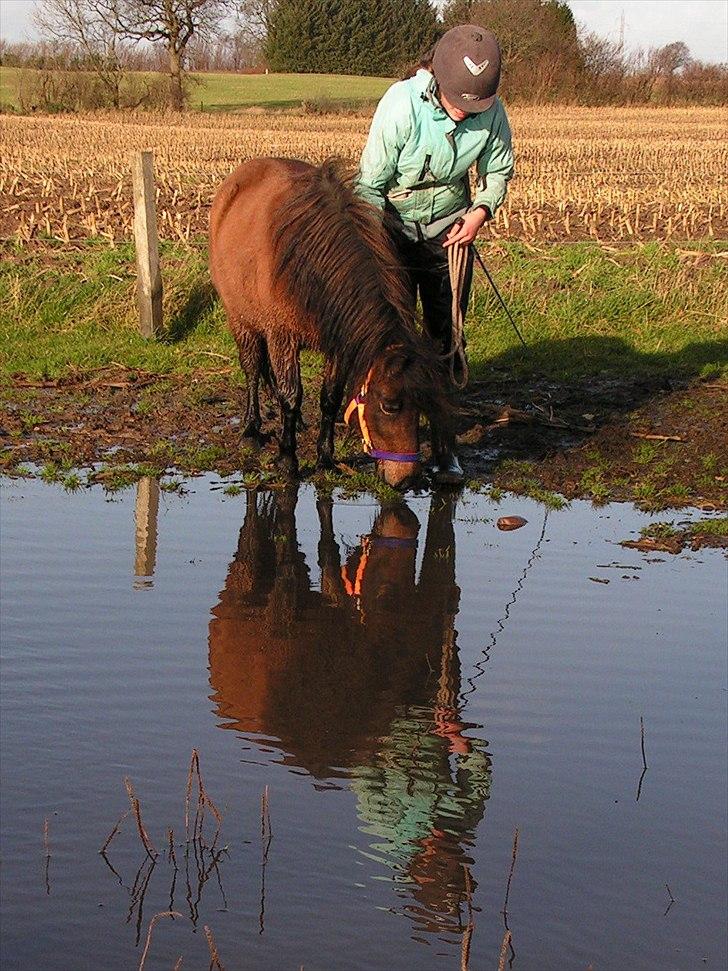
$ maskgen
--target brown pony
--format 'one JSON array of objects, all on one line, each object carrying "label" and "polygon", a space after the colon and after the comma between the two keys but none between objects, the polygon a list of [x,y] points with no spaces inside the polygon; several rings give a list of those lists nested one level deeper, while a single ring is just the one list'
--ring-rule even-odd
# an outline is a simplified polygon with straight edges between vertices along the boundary
[{"label": "brown pony", "polygon": [[241,165],[222,184],[213,200],[210,229],[210,266],[213,282],[222,300],[248,384],[243,436],[262,440],[258,388],[262,376],[279,400],[282,415],[281,460],[291,473],[297,473],[296,436],[303,397],[298,354],[302,346],[322,351],[326,362],[320,399],[321,419],[317,448],[317,468],[333,467],[334,424],[346,390],[359,397],[357,410],[366,449],[377,461],[378,471],[390,485],[403,487],[417,478],[421,470],[418,433],[420,411],[428,415],[433,432],[433,449],[436,458],[450,446],[442,367],[432,346],[417,329],[413,294],[380,215],[367,203],[356,196],[334,161],[316,167],[300,161],[260,158]]}]

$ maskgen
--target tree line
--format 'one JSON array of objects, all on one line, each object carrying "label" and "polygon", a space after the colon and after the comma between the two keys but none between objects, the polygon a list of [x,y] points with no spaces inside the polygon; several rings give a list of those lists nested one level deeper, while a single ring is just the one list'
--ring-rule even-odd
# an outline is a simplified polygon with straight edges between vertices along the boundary
[{"label": "tree line", "polygon": [[38,68],[35,93],[42,101],[62,100],[64,83],[76,99],[86,90],[84,107],[130,107],[165,104],[180,111],[190,97],[191,74],[206,71],[325,73],[398,77],[410,75],[445,30],[459,23],[475,22],[494,30],[503,51],[502,94],[511,101],[586,103],[725,103],[728,99],[728,65],[700,63],[681,40],[660,47],[628,51],[622,43],[579,29],[566,0],[448,0],[437,10],[431,0],[42,0],[35,14],[41,40],[23,44],[0,43],[0,64]]}]

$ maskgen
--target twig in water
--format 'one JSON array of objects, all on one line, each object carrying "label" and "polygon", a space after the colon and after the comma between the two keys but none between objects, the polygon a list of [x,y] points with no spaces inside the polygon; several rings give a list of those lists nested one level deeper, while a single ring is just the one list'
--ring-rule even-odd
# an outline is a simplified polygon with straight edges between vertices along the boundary
[{"label": "twig in water", "polygon": [[469,869],[466,864],[462,864],[465,878],[466,898],[468,909],[468,923],[464,930],[461,949],[461,971],[468,971],[471,943],[474,927],[474,923],[472,913],[472,890],[471,879]]},{"label": "twig in water", "polygon": [[[515,951],[512,944],[512,935],[508,923],[508,903],[512,878],[513,877],[517,856],[520,832],[517,826],[514,833],[511,864],[507,884],[503,908],[502,913],[506,934],[504,935],[502,947],[506,947],[510,949],[509,967],[511,967],[515,958]],[[499,971],[503,968],[499,965]],[[502,960],[506,960],[503,956]]]},{"label": "twig in water", "polygon": [[224,971],[224,968],[221,962],[215,941],[209,926],[204,925],[204,930],[211,956],[210,971],[216,968],[220,971]]},{"label": "twig in water", "polygon": [[516,862],[520,832],[518,828],[516,828],[514,834],[511,865],[507,882],[506,892],[504,902],[502,913],[506,924],[506,929],[508,929],[507,921],[508,913],[508,903],[511,884],[512,879]]},{"label": "twig in water", "polygon": [[172,862],[176,871],[178,869],[175,852],[174,845],[174,838],[173,829],[170,827],[168,830],[168,860]]},{"label": "twig in water", "polygon": [[181,954],[174,967],[173,971],[179,971],[182,967],[183,961],[183,957]]},{"label": "twig in water", "polygon": [[143,825],[141,814],[140,802],[136,796],[133,786],[129,778],[125,776],[124,783],[137,824],[138,831],[142,842],[148,855],[153,859],[157,858],[157,853]]},{"label": "twig in water", "polygon": [[511,931],[506,930],[502,941],[499,958],[498,971],[504,971],[507,952],[511,943]]},{"label": "twig in water", "polygon": [[642,716],[640,716],[641,751],[642,754],[643,768],[638,784],[636,797],[636,801],[639,801],[643,781],[648,768],[647,761],[646,763],[645,748],[644,721]]},{"label": "twig in water", "polygon": [[[151,918],[149,926],[145,945],[139,966],[139,971],[143,971],[144,965],[151,941],[152,931],[158,920],[164,917],[183,917],[183,915],[177,912],[172,911],[158,912]],[[175,967],[180,966],[181,958],[180,960]]]},{"label": "twig in water", "polygon": [[665,884],[669,897],[669,902],[668,906],[665,911],[663,916],[666,916],[671,908],[676,902],[674,897],[669,886],[666,882]]},{"label": "twig in water", "polygon": [[45,853],[45,868],[44,872],[45,876],[46,895],[50,895],[49,867],[51,858],[49,840],[49,822],[47,816],[44,821],[44,833],[43,837]]},{"label": "twig in water", "polygon": [[113,828],[106,841],[100,850],[100,854],[104,855],[105,851],[119,830],[124,819],[128,816],[132,809],[127,809],[121,816]]},{"label": "twig in water", "polygon": [[272,832],[270,819],[269,796],[269,786],[265,785],[261,800],[261,834],[263,846],[263,864],[267,861],[268,852],[272,838]]},{"label": "twig in water", "polygon": [[272,837],[272,831],[270,821],[269,798],[269,788],[266,784],[261,799],[261,833],[262,851],[261,874],[261,887],[259,921],[259,934],[264,933],[265,901],[265,883],[266,867],[269,849]]}]

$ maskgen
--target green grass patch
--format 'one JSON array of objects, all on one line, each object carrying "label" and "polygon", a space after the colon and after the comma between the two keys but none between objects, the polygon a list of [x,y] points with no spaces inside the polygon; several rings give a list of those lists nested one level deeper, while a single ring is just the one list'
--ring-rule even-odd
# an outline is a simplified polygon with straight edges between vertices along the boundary
[{"label": "green grass patch", "polygon": [[693,536],[702,535],[728,536],[728,517],[725,516],[712,519],[705,519],[691,524],[688,528],[688,532]]},{"label": "green grass patch", "polygon": [[[479,246],[529,346],[524,352],[487,282],[478,270],[466,328],[472,375],[478,377],[495,368],[526,379],[535,373],[561,381],[598,374],[629,378],[645,375],[719,376],[728,373],[728,342],[726,338],[725,290],[728,285],[728,267],[724,260],[711,260],[707,266],[691,268],[689,285],[685,284],[685,269],[671,244],[653,243],[623,248],[616,257],[593,242],[556,244],[538,254],[517,243],[500,244],[491,256],[488,245]],[[728,252],[728,242],[703,244],[709,252]]]},{"label": "green grass patch", "polygon": [[679,535],[679,530],[670,522],[656,522],[644,527],[640,530],[640,535],[645,538],[662,539],[669,539]]},{"label": "green grass patch", "polygon": [[[728,342],[725,338],[724,299],[728,269],[722,259],[691,269],[691,287],[686,287],[679,273],[681,265],[671,246],[656,244],[628,248],[620,253],[617,267],[612,255],[593,243],[553,245],[543,257],[516,243],[500,244],[491,257],[483,250],[530,346],[524,352],[486,283],[477,282],[466,326],[471,373],[480,378],[498,370],[513,378],[551,378],[558,381],[604,374],[624,379],[658,375],[697,376],[710,366],[711,373],[728,374]],[[165,326],[157,340],[144,340],[137,331],[133,248],[129,243],[113,248],[95,241],[76,251],[52,244],[31,250],[4,243],[0,252],[0,375],[21,372],[31,377],[59,377],[70,371],[120,363],[127,367],[164,374],[182,374],[231,368],[230,380],[241,381],[234,342],[227,329],[224,314],[209,281],[203,241],[188,247],[169,242],[162,244]],[[320,356],[308,352],[301,357],[304,381],[320,374]],[[658,452],[647,445],[639,453],[647,463]],[[707,249],[728,251],[728,243],[710,243]],[[590,269],[574,277],[575,268],[586,263]],[[153,407],[152,391],[141,407]],[[189,394],[205,394],[204,388],[197,387]]]}]

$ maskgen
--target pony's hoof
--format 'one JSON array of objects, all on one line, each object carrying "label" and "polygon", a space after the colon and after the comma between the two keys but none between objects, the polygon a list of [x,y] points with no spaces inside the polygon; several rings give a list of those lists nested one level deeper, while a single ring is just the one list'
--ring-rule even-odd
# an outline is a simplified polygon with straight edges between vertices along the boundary
[{"label": "pony's hoof", "polygon": [[315,468],[317,472],[323,472],[336,471],[338,467],[332,456],[328,455],[318,456]]},{"label": "pony's hoof", "polygon": [[296,457],[288,454],[281,453],[277,458],[276,465],[278,471],[282,477],[292,479],[297,478],[299,470],[298,463]]},{"label": "pony's hoof", "polygon": [[242,437],[245,441],[253,444],[259,447],[262,447],[270,441],[272,436],[270,433],[263,433],[257,425],[249,425],[242,431]]},{"label": "pony's hoof", "polygon": [[464,484],[465,477],[461,466],[456,456],[452,453],[432,467],[432,476],[436,485],[441,486],[458,487]]}]

